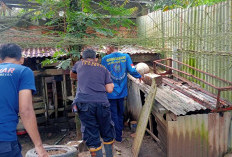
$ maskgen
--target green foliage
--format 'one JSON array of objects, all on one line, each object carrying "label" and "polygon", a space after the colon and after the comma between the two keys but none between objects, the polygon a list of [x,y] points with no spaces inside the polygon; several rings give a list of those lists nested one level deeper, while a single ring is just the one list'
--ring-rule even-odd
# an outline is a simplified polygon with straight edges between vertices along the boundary
[{"label": "green foliage", "polygon": [[118,32],[111,28],[116,27],[122,26],[127,28],[134,24],[132,21],[123,17],[132,15],[138,8],[130,8],[128,9],[124,8],[126,1],[121,5],[114,5],[108,0],[103,0],[98,3],[90,0],[79,0],[81,1],[73,0],[35,0],[42,6],[40,10],[36,12],[32,18],[33,20],[40,19],[47,19],[46,25],[52,26],[56,26],[58,30],[63,30],[66,35],[69,36],[80,38],[93,36],[94,37],[97,35],[93,34],[85,33],[88,28],[104,35],[112,37]]},{"label": "green foliage", "polygon": [[[57,42],[56,46],[63,46],[62,42],[65,43],[65,39],[74,39],[93,38],[97,36],[96,33],[102,34],[107,37],[113,37],[118,33],[114,28],[125,27],[129,28],[130,26],[135,25],[130,19],[124,18],[131,15],[138,9],[136,8],[132,8],[126,9],[125,6],[129,1],[126,0],[123,4],[112,4],[112,1],[108,0],[97,1],[89,0],[36,0],[36,2],[40,4],[41,8],[37,10],[31,18],[33,20],[46,19],[46,25],[54,28],[54,30],[48,31],[47,35],[51,34],[55,34],[59,37],[63,37],[63,40]],[[70,58],[64,61],[59,60],[65,53],[60,51],[55,53],[51,59],[43,61],[42,65],[50,64],[55,62],[59,62],[58,68],[68,68],[71,62]],[[72,47],[69,48],[74,49],[65,55],[74,57],[80,58],[80,53]],[[89,29],[91,33],[88,33]],[[26,12],[26,10],[23,11]]]},{"label": "green foliage", "polygon": [[151,6],[154,11],[157,10],[163,9],[161,10],[165,11],[177,8],[188,8],[196,6],[205,5],[212,5],[220,2],[227,1],[225,0],[156,0],[153,6]]},{"label": "green foliage", "polygon": [[75,58],[80,59],[80,52],[79,52],[76,50],[72,50],[68,52],[66,51],[68,50],[61,49],[60,51],[56,51],[53,55],[51,59],[47,59],[43,61],[42,62],[42,66],[48,65],[51,64],[59,62],[57,63],[59,63],[57,67],[59,69],[61,68],[65,70],[70,68],[71,58],[69,58],[65,60],[59,60],[64,56],[72,56],[72,58]]}]

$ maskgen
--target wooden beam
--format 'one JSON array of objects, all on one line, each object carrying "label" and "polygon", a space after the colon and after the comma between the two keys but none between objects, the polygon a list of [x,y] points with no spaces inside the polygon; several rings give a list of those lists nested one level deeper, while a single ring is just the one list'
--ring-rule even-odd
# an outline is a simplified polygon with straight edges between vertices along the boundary
[{"label": "wooden beam", "polygon": [[153,139],[159,143],[160,143],[160,139],[159,141],[158,137],[155,136],[150,130],[146,128],[146,130],[153,138]]},{"label": "wooden beam", "polygon": [[34,109],[43,108],[45,108],[45,103],[43,102],[36,102],[38,103],[33,103],[33,105]]},{"label": "wooden beam", "polygon": [[155,99],[157,88],[155,81],[154,79],[152,82],[152,84],[150,90],[145,100],[145,103],[140,114],[140,116],[136,131],[136,135],[132,146],[132,152],[134,157],[138,157],[138,156],[142,142],[146,129],[149,117],[151,113],[152,107],[155,101]]},{"label": "wooden beam", "polygon": [[69,74],[69,70],[55,69],[45,69],[47,70],[43,71],[41,75],[46,76],[53,76],[58,75]]}]

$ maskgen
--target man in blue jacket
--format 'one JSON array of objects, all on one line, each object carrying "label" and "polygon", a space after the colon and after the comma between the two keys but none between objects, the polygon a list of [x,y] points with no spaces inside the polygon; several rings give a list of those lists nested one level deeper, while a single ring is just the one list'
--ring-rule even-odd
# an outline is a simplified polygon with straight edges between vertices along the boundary
[{"label": "man in blue jacket", "polygon": [[122,140],[123,119],[124,107],[124,99],[127,95],[127,73],[131,74],[133,77],[137,78],[141,78],[141,76],[136,70],[129,55],[127,54],[122,53],[118,52],[118,50],[117,46],[107,46],[107,54],[109,54],[102,58],[102,65],[103,65],[108,69],[111,74],[111,78],[113,81],[114,85],[114,89],[112,93],[108,93],[108,98],[111,105],[111,115],[112,119],[115,124],[116,137],[115,140],[119,142],[123,141]]}]

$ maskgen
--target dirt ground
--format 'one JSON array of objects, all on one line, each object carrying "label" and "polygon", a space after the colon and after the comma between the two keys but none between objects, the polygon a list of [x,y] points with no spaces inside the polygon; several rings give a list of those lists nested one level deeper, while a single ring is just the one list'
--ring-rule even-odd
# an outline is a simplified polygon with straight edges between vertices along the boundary
[{"label": "dirt ground", "polygon": [[[40,126],[39,129],[43,143],[45,144],[52,145],[56,144],[63,145],[67,144],[70,141],[76,141],[76,135],[75,124],[67,125],[66,126],[62,124],[56,124],[54,125]],[[123,134],[123,139],[122,143],[115,143],[115,148],[114,153],[115,151],[115,157],[132,157],[131,149],[133,141],[133,137],[131,137],[132,132],[131,131],[128,127],[125,127]],[[164,153],[162,151],[152,137],[146,134],[143,141],[139,155],[139,157],[165,157]],[[19,135],[18,137],[20,142],[22,146],[22,153],[24,157],[26,153],[26,152],[34,147],[28,135],[26,134],[24,135]],[[90,156],[89,152],[82,152],[77,155],[80,157],[90,157]]]}]

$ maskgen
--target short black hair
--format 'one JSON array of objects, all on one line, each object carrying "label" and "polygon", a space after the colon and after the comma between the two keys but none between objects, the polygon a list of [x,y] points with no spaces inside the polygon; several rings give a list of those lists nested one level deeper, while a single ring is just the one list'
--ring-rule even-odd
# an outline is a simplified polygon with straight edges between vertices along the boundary
[{"label": "short black hair", "polygon": [[0,59],[3,60],[7,57],[12,58],[14,58],[19,61],[22,56],[22,51],[20,47],[20,46],[17,45],[12,43],[7,43],[9,44],[4,44],[0,46]]},{"label": "short black hair", "polygon": [[83,59],[91,58],[94,59],[96,58],[96,52],[92,49],[85,49],[82,54]]}]

